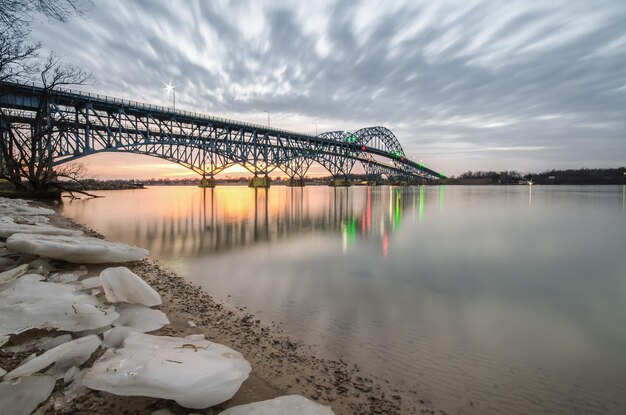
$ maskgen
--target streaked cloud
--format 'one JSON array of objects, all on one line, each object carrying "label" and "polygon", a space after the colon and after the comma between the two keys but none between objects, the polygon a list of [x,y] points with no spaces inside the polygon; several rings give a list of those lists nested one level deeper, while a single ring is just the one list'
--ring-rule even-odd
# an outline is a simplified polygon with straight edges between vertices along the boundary
[{"label": "streaked cloud", "polygon": [[62,25],[43,21],[34,36],[72,62],[92,71],[97,81],[96,92],[165,105],[171,103],[162,90],[163,81],[177,84],[177,107],[265,124],[265,110],[271,111],[273,125],[309,132],[340,129],[345,130],[384,124],[394,131],[409,154],[447,172],[457,173],[470,169],[516,169],[524,171],[564,167],[623,166],[626,152],[626,34],[626,4],[623,0],[577,1],[390,1],[319,1],[306,3],[287,1],[96,1],[87,16]]}]

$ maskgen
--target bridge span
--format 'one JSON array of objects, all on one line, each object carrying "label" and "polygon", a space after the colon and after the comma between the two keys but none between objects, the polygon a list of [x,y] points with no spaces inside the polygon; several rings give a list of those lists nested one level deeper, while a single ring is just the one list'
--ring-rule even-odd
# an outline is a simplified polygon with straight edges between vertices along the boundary
[{"label": "bridge span", "polygon": [[0,109],[16,133],[14,140],[29,141],[35,122],[44,122],[55,127],[52,139],[45,148],[37,148],[38,154],[48,154],[56,165],[101,152],[124,152],[154,156],[177,163],[197,173],[202,177],[201,186],[214,187],[214,175],[237,163],[255,175],[250,184],[257,186],[269,186],[268,174],[277,169],[283,171],[294,185],[302,185],[306,174],[313,162],[320,163],[332,176],[331,185],[349,185],[348,177],[357,163],[361,164],[370,181],[377,182],[384,176],[393,182],[420,182],[427,179],[437,179],[445,176],[407,157],[399,141],[391,131],[381,126],[364,128],[354,132],[336,131],[313,135],[253,124],[100,95],[64,89],[46,89],[38,85],[0,82]]}]

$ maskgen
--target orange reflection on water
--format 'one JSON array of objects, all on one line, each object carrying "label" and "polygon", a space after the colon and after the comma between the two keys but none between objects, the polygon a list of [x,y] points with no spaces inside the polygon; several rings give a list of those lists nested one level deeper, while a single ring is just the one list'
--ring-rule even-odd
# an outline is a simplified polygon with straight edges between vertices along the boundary
[{"label": "orange reflection on water", "polygon": [[[309,187],[303,188],[275,187],[268,189],[243,186],[221,186],[214,189],[205,189],[189,186],[162,186],[143,190],[99,192],[107,197],[102,199],[66,201],[63,208],[68,215],[103,232],[110,238],[148,248],[154,256],[195,256],[265,241],[288,238],[307,233],[336,234],[344,240],[346,250],[354,249],[365,239],[378,241],[387,256],[391,236],[400,228],[405,211],[415,208],[412,203],[417,197],[403,197],[405,193],[419,192],[418,188],[361,187],[349,188]],[[423,193],[419,200],[423,203]]]}]

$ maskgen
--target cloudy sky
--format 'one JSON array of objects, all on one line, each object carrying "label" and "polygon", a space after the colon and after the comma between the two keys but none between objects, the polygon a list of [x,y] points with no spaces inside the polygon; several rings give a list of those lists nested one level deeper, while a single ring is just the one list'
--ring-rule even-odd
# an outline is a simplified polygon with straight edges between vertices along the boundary
[{"label": "cloudy sky", "polygon": [[[176,85],[177,108],[265,124],[270,110],[272,125],[312,133],[333,130],[355,130],[365,126],[385,125],[397,135],[407,154],[451,175],[470,170],[502,170],[536,171],[551,168],[624,166],[626,162],[626,0],[416,1],[215,1],[95,0],[84,16],[64,24],[41,21],[32,35],[50,49],[94,74],[95,85],[86,89],[100,93],[164,105],[172,101],[162,89],[165,81]],[[145,177],[188,174],[157,159],[103,155],[85,159],[98,177]]]}]

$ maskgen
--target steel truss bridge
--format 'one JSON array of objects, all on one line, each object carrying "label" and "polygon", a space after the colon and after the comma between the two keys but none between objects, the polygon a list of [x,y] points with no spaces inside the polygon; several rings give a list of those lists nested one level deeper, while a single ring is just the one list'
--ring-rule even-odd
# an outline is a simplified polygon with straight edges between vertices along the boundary
[{"label": "steel truss bridge", "polygon": [[381,126],[361,129],[355,132],[335,131],[312,135],[168,108],[77,91],[56,89],[51,91],[35,85],[1,82],[0,87],[0,108],[20,140],[29,140],[37,113],[42,108],[46,122],[56,125],[49,148],[37,151],[51,151],[55,166],[93,154],[105,152],[123,152],[153,156],[180,164],[206,178],[211,178],[230,166],[239,164],[256,176],[265,176],[278,168],[294,181],[302,181],[313,162],[319,163],[335,178],[348,178],[356,163],[360,163],[370,180],[376,181],[385,176],[391,181],[412,182],[430,179],[444,178],[443,174],[408,159],[400,143],[391,131]]}]

